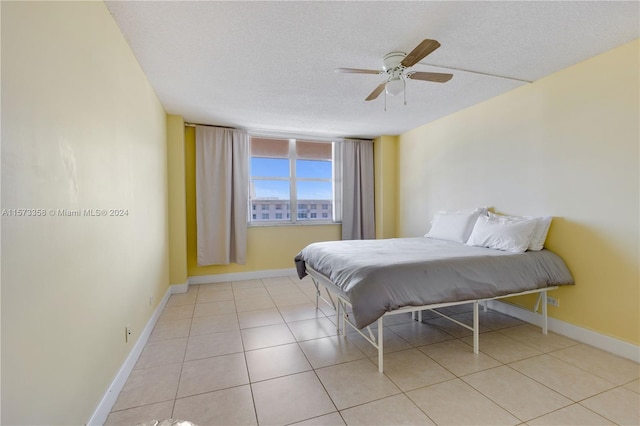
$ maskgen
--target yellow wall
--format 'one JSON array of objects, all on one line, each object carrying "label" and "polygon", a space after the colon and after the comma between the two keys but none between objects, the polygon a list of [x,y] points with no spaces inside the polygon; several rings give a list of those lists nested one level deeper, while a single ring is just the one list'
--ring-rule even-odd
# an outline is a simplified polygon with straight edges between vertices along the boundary
[{"label": "yellow wall", "polygon": [[374,139],[374,167],[375,179],[374,186],[375,190],[376,234],[376,238],[393,238],[396,234],[397,178],[396,167],[397,161],[396,157],[398,140],[397,136],[382,136]]},{"label": "yellow wall", "polygon": [[247,260],[245,265],[232,264],[201,267],[197,265],[196,195],[195,186],[195,129],[191,127],[186,127],[185,134],[186,177],[187,250],[188,276],[194,276],[220,274],[294,268],[294,257],[302,248],[313,242],[341,239],[341,225],[336,225],[264,226],[249,227],[247,238]]},{"label": "yellow wall", "polygon": [[167,115],[167,151],[168,181],[168,199],[169,233],[170,284],[185,284],[188,278],[187,269],[187,246],[186,223],[185,160],[184,121],[181,116],[173,115]]},{"label": "yellow wall", "polygon": [[[105,5],[101,2],[2,2],[1,32],[2,44],[2,209],[128,209],[128,217],[30,217],[2,217],[2,355],[2,424],[85,424],[92,415],[168,287],[167,187],[166,114]],[[133,339],[125,344],[124,331],[127,324],[134,330]]]},{"label": "yellow wall", "polygon": [[560,299],[560,308],[550,307],[550,315],[566,322],[636,344],[640,343],[639,212],[639,42],[635,41],[559,72],[534,83],[401,135],[399,141],[399,235],[404,236],[424,235],[436,210],[489,206],[507,214],[554,215],[547,246],[565,259],[576,280],[576,287],[561,288],[554,295]]}]

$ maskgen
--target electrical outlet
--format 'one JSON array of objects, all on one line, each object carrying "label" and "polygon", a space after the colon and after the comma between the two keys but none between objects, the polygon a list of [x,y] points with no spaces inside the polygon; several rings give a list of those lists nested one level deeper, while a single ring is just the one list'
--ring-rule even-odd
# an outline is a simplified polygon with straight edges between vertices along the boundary
[{"label": "electrical outlet", "polygon": [[125,343],[128,343],[129,338],[132,336],[132,330],[130,326],[128,325],[126,326],[125,327]]},{"label": "electrical outlet", "polygon": [[559,299],[553,298],[555,297],[547,296],[547,304],[557,307],[559,307]]}]

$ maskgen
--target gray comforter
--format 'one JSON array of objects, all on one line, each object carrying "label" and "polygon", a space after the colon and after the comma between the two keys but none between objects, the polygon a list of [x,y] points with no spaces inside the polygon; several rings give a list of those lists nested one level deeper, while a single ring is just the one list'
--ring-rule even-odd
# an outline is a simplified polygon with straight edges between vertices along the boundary
[{"label": "gray comforter", "polygon": [[516,254],[487,248],[473,247],[463,244],[420,237],[379,240],[356,240],[313,243],[304,248],[295,258],[296,268],[300,278],[305,277],[307,265],[327,277],[333,284],[333,289],[350,302],[353,310],[352,319],[358,327],[366,327],[385,313],[406,306],[419,306],[431,304],[489,298],[552,286],[574,284],[573,279],[563,260],[557,255],[546,249]]}]

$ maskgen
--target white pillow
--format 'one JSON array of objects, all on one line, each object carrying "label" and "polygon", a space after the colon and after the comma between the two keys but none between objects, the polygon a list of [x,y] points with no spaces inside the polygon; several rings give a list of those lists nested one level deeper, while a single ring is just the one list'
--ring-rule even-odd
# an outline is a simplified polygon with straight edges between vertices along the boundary
[{"label": "white pillow", "polygon": [[509,222],[487,216],[480,216],[477,221],[467,242],[468,245],[486,247],[517,253],[521,253],[527,250],[535,227],[538,220],[532,219],[525,219]]},{"label": "white pillow", "polygon": [[472,211],[439,211],[433,219],[431,228],[425,237],[464,243],[466,242],[478,217],[487,212],[486,208],[478,208]]},{"label": "white pillow", "polygon": [[489,217],[506,223],[519,221],[523,219],[533,219],[537,221],[527,250],[537,251],[542,250],[544,246],[550,226],[552,220],[551,216],[538,217],[530,216],[525,216],[521,217],[515,216],[500,215],[490,212],[488,212]]}]

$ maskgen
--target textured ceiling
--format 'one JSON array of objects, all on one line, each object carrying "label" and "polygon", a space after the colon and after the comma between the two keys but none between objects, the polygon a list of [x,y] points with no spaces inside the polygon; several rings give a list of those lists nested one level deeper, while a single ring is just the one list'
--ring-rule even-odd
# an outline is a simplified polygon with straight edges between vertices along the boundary
[{"label": "textured ceiling", "polygon": [[[398,134],[518,87],[562,69],[626,43],[639,37],[640,2],[480,2],[415,1],[411,2],[307,1],[248,2],[116,1],[106,3],[167,112],[181,115],[189,122],[232,126],[250,130],[304,135],[366,137]],[[384,79],[378,75],[334,73],[337,67],[381,69],[383,56],[390,51],[410,52],[424,38],[437,39],[442,46],[411,69],[419,71],[452,72],[453,80],[443,84],[411,80],[407,81],[407,105],[402,105],[402,97],[389,97],[384,111],[384,95],[369,103],[363,100]],[[451,70],[438,67],[450,67],[478,72]]]}]

